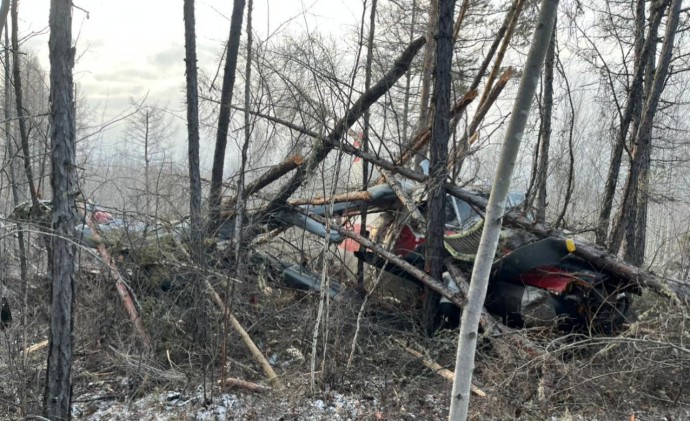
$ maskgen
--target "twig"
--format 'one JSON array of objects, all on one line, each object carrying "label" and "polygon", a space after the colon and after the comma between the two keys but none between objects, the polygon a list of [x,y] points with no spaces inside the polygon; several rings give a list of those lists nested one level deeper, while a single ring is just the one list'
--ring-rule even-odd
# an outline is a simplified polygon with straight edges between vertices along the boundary
[{"label": "twig", "polygon": [[[395,342],[407,352],[416,357],[421,359],[422,364],[434,371],[438,375],[448,380],[453,381],[454,377],[454,372],[443,367],[441,365],[427,357],[421,353],[413,349],[406,346],[402,341],[398,339],[394,339]],[[471,391],[478,396],[483,397],[487,397],[486,393],[477,386],[473,384],[471,386]]]},{"label": "twig", "polygon": [[354,201],[364,201],[366,202],[371,200],[371,194],[367,191],[357,191],[355,192],[348,192],[330,197],[302,198],[291,200],[287,203],[294,206],[303,205],[326,205],[332,203],[338,203]]},{"label": "twig", "polygon": [[46,339],[42,341],[25,348],[22,353],[26,355],[32,353],[44,348],[48,345],[48,339]]},{"label": "twig", "polygon": [[72,400],[72,403],[82,403],[96,401],[111,399],[116,399],[118,396],[114,394],[108,394],[104,395],[91,398],[82,399]]}]

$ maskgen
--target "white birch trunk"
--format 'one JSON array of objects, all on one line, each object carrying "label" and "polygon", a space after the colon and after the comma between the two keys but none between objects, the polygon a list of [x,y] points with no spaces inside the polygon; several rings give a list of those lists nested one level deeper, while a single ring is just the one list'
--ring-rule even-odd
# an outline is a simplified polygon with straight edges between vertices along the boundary
[{"label": "white birch trunk", "polygon": [[542,0],[539,19],[536,27],[507,130],[486,212],[485,226],[473,270],[467,305],[463,310],[456,360],[455,372],[449,416],[449,420],[466,420],[468,416],[470,391],[478,333],[478,326],[486,294],[490,272],[498,242],[507,195],[513,170],[529,112],[553,29],[559,0]]}]

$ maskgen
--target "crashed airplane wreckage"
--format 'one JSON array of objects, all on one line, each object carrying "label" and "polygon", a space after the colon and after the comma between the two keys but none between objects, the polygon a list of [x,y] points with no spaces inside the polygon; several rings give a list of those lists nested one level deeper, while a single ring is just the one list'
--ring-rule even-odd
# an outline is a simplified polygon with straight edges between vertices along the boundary
[{"label": "crashed airplane wreckage", "polygon": [[[461,190],[465,200],[449,194],[446,199],[446,224],[444,240],[448,272],[443,275],[443,283],[437,282],[424,273],[425,236],[423,230],[408,217],[409,211],[398,198],[401,192],[415,203],[420,214],[425,213],[424,186],[410,181],[396,183],[398,192],[388,184],[379,184],[367,190],[322,199],[296,200],[273,215],[273,225],[294,226],[337,245],[344,261],[362,260],[370,266],[384,270],[389,281],[419,286],[428,285],[441,296],[438,318],[450,326],[457,325],[466,279],[471,270],[483,226],[482,202],[487,194],[479,191]],[[509,327],[529,327],[555,324],[563,330],[582,329],[604,333],[614,333],[626,323],[634,296],[640,294],[646,279],[638,277],[624,264],[602,254],[597,257],[608,263],[603,267],[579,253],[582,248],[586,254],[592,246],[582,241],[563,237],[557,233],[546,237],[525,227],[531,218],[508,213],[509,226],[504,227],[492,270],[485,309]],[[187,223],[149,225],[133,220],[127,223],[94,204],[82,204],[84,219],[90,219],[75,226],[75,233],[83,245],[92,248],[107,247],[118,253],[127,250],[126,239],[170,238],[176,242],[187,241],[189,227]],[[322,277],[303,264],[288,262],[256,249],[249,254],[252,261],[267,264],[289,287],[320,292]],[[364,206],[372,215],[373,222],[367,226],[368,238],[360,237],[357,217]],[[16,220],[30,220],[30,204],[17,206],[11,217]],[[515,210],[525,201],[522,193],[510,193],[507,208]],[[332,298],[344,297],[345,287],[335,282],[331,282],[327,294]],[[228,241],[234,237],[231,223],[218,232],[220,241]],[[50,212],[50,202],[41,200],[41,211],[44,216]]]},{"label": "crashed airplane wreckage", "polygon": [[[577,246],[573,239],[554,237],[540,238],[522,228],[504,227],[492,272],[485,308],[511,327],[528,327],[555,323],[563,330],[584,329],[607,333],[615,332],[627,321],[634,295],[640,294],[641,288],[639,284],[608,270],[602,270],[576,254]],[[424,269],[425,237],[423,231],[409,223],[398,224],[406,210],[389,184],[380,184],[364,192],[348,193],[331,198],[311,200],[312,203],[332,202],[328,204],[303,204],[276,212],[275,218],[288,225],[296,226],[338,245],[346,262],[358,259],[387,273],[389,281],[410,283],[422,287],[425,283],[418,275]],[[465,274],[470,274],[483,227],[482,210],[464,200],[448,195],[446,202],[446,224],[444,240],[447,261]],[[321,284],[319,276],[300,265],[288,265],[283,270],[283,276],[291,285],[318,290]],[[438,317],[451,325],[457,325],[460,311],[455,300],[442,297]],[[357,238],[361,227],[356,222],[363,206],[374,215],[374,222],[367,226],[368,238]],[[450,274],[445,273],[442,295],[457,294],[461,290]],[[423,187],[410,182],[397,184],[408,197],[420,196]],[[524,195],[512,192],[508,199],[508,208],[515,209],[524,201]],[[327,215],[332,218],[352,219],[343,226],[324,220]],[[390,259],[368,246],[367,242],[376,245],[396,258]],[[426,202],[420,197],[415,202],[420,213],[424,213]],[[337,285],[329,293],[333,297],[340,289]],[[482,193],[469,193],[482,197]]]}]

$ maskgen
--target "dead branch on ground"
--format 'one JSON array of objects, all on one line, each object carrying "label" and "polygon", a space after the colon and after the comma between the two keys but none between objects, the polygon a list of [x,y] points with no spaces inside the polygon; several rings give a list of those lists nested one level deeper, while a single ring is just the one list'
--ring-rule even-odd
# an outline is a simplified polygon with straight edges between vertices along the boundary
[{"label": "dead branch on ground", "polygon": [[263,355],[249,335],[240,323],[231,313],[226,311],[226,306],[222,299],[215,290],[209,281],[206,279],[205,284],[208,292],[211,296],[216,304],[224,314],[226,314],[233,327],[240,336],[254,358],[260,365],[271,383],[279,387],[281,383],[277,375],[268,361]]},{"label": "dead branch on ground", "polygon": [[[407,346],[401,341],[398,339],[394,339],[397,344],[404,350],[410,354],[420,359],[423,365],[432,370],[440,376],[448,380],[453,381],[455,375],[453,371],[445,368],[427,356]],[[471,386],[471,391],[476,395],[482,397],[487,397],[486,393],[473,383]]]},{"label": "dead branch on ground", "polygon": [[274,390],[272,388],[255,383],[251,382],[230,377],[225,377],[224,379],[220,379],[216,382],[220,385],[225,385],[225,387],[235,387],[245,389],[253,392],[262,393]]}]

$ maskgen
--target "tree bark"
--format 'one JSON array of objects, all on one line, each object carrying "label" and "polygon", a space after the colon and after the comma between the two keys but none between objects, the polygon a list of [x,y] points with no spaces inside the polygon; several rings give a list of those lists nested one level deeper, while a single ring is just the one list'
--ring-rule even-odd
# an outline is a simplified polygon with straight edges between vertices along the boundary
[{"label": "tree bark", "polygon": [[52,252],[51,259],[53,263],[52,278],[49,343],[44,404],[44,414],[48,419],[70,420],[71,386],[71,375],[73,348],[74,260],[75,254],[73,235],[76,218],[75,196],[76,192],[76,135],[72,69],[74,65],[75,50],[72,46],[72,2],[68,0],[51,0],[49,23],[50,27],[49,49],[51,70],[50,77],[52,164],[51,183],[53,196],[52,221],[55,234],[52,238]]},{"label": "tree bark", "polygon": [[[412,72],[408,70],[405,77],[405,84],[402,119],[402,132],[401,141],[407,141],[408,137],[408,130],[410,126],[409,121],[410,96]],[[411,23],[410,23],[408,43],[412,43],[414,40],[417,11],[417,0],[412,0]]]},{"label": "tree bark", "polygon": [[[10,7],[10,0],[2,0],[2,5],[0,5],[0,33],[5,27],[6,23],[8,14]],[[5,63],[9,63],[8,61]]]},{"label": "tree bark", "polygon": [[467,305],[463,310],[459,336],[455,370],[456,375],[451,396],[450,420],[466,420],[468,416],[471,383],[478,332],[478,326],[486,294],[490,272],[497,247],[511,177],[534,94],[553,30],[559,0],[542,0],[539,19],[535,30],[508,127],[502,149],[485,217],[485,225],[473,269]]},{"label": "tree bark", "polygon": [[434,36],[437,29],[438,16],[439,12],[438,7],[438,0],[430,0],[429,7],[427,31],[427,41],[424,52],[422,68],[422,84],[420,98],[420,107],[418,125],[418,130],[422,130],[426,125],[430,124],[430,113],[429,106],[434,60],[436,41]]},{"label": "tree bark", "polygon": [[29,144],[29,136],[26,115],[23,102],[23,95],[21,79],[21,67],[19,50],[18,29],[18,0],[12,0],[12,31],[11,35],[12,51],[13,73],[15,96],[15,101],[17,112],[17,118],[19,127],[21,144],[25,173],[28,182],[32,204],[33,213],[39,211],[39,200],[34,178],[33,169],[31,163],[31,156]]},{"label": "tree bark", "polygon": [[[19,191],[15,161],[14,141],[12,140],[10,123],[11,119],[11,82],[9,66],[5,66],[4,79],[4,114],[5,122],[4,127],[6,143],[9,157],[9,179],[13,201],[15,207],[19,205],[21,201]],[[19,251],[20,267],[20,276],[23,284],[23,288],[27,288],[28,270],[25,240],[23,225],[17,222],[17,235]],[[4,52],[5,63],[9,63],[9,49],[6,48]],[[9,45],[8,41],[9,39],[7,27],[5,27],[5,45]],[[3,7],[9,6],[9,0],[3,2]]]},{"label": "tree bark", "polygon": [[[200,145],[199,122],[198,93],[198,74],[196,49],[195,4],[194,0],[184,0],[183,7],[183,15],[185,30],[185,65],[187,134],[188,138],[188,167],[190,188],[189,193],[190,221],[190,255],[192,262],[196,265],[202,265],[204,249],[203,245],[204,227],[201,211],[202,191],[200,172]],[[189,287],[195,302],[194,309],[190,312],[188,321],[192,329],[194,342],[205,348],[208,338],[207,308],[202,280],[198,273],[194,271]]]},{"label": "tree bark", "polygon": [[[455,0],[438,0],[436,44],[436,65],[434,69],[433,102],[433,115],[430,146],[430,176],[428,184],[428,205],[426,234],[425,269],[433,279],[440,281],[443,272],[445,213],[445,199],[446,195],[444,185],[447,175],[448,143],[450,135],[450,116],[451,72],[453,40],[453,15]],[[428,334],[432,334],[435,329],[434,322],[438,306],[439,296],[430,289],[426,288],[423,316],[423,321]]]},{"label": "tree bark", "polygon": [[[370,15],[369,32],[367,43],[367,51],[365,71],[365,91],[369,90],[371,86],[373,55],[375,31],[377,0],[372,0]],[[368,107],[363,114],[363,133],[361,149],[367,153],[369,149],[370,121],[370,113]],[[357,288],[360,293],[364,293],[365,289],[364,285],[365,271],[364,262],[361,260],[357,260]],[[369,184],[369,162],[362,160],[362,191],[367,191]],[[363,205],[360,214],[360,235],[366,235],[367,229],[367,207]],[[407,74],[409,79],[409,70]]]},{"label": "tree bark", "polygon": [[[637,34],[635,67],[632,81],[630,86],[625,109],[620,118],[620,127],[613,148],[611,160],[596,229],[596,243],[603,246],[607,241],[611,215],[622,158],[629,129],[635,110],[639,109],[642,99],[642,86],[646,63],[650,59],[650,52],[653,47],[652,43],[656,41],[656,36],[666,4],[666,2],[656,3],[650,17],[650,25],[644,42],[640,42],[639,37],[642,36],[640,25],[644,26],[644,1],[638,0],[637,9],[636,30]],[[618,249],[620,245],[620,240],[612,238],[609,250]]]},{"label": "tree bark", "polygon": [[185,65],[187,113],[188,153],[188,162],[190,182],[190,204],[191,234],[191,257],[196,264],[200,261],[203,235],[202,230],[203,226],[201,213],[202,191],[200,172],[199,143],[200,145],[198,99],[198,75],[196,49],[195,20],[195,7],[194,0],[184,0],[183,10],[185,29]]},{"label": "tree bark", "polygon": [[228,41],[227,54],[224,70],[223,83],[221,92],[220,109],[212,170],[212,174],[209,199],[209,220],[211,228],[217,227],[220,221],[224,166],[230,117],[231,105],[235,81],[237,63],[245,3],[245,0],[234,0],[231,21],[230,33]]},{"label": "tree bark", "polygon": [[[650,93],[645,104],[636,137],[636,142],[631,167],[627,178],[623,201],[619,213],[612,240],[612,253],[617,251],[626,228],[631,232],[627,236],[631,241],[635,241],[635,212],[637,208],[637,202],[644,193],[641,189],[645,188],[646,171],[650,165],[652,142],[651,135],[655,116],[660,98],[665,86],[667,74],[673,51],[673,45],[679,21],[680,0],[673,0],[670,7],[664,36],[664,40]],[[645,244],[634,244],[631,254],[625,253],[632,259],[631,263],[641,264],[644,259]],[[642,220],[637,222],[646,224],[646,217]],[[646,227],[636,227],[641,230],[647,229]],[[640,240],[644,241],[644,234]]]},{"label": "tree bark", "polygon": [[536,221],[539,223],[544,223],[546,219],[547,193],[547,178],[549,159],[549,151],[552,128],[553,94],[554,64],[556,37],[556,27],[554,23],[554,28],[546,55],[544,67],[544,73],[543,82],[544,86],[543,93],[543,110],[540,133],[541,137],[539,144],[539,158],[537,163],[536,194]]}]

